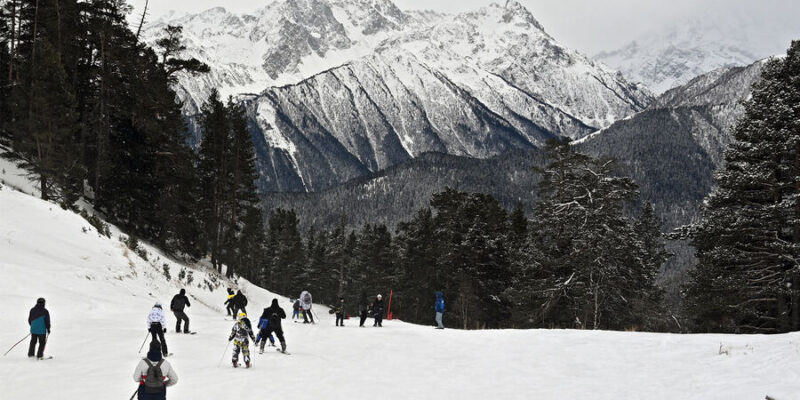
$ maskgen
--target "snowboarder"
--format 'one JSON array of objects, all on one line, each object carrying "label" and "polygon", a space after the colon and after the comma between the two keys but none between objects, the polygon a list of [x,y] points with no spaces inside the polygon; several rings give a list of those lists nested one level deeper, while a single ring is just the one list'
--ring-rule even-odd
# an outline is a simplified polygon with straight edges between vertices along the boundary
[{"label": "snowboarder", "polygon": [[293,311],[292,318],[293,320],[297,318],[299,318],[300,312],[300,300],[298,299],[297,298],[294,302],[293,307]]},{"label": "snowboarder", "polygon": [[180,292],[173,297],[170,308],[173,312],[176,318],[176,333],[181,333],[181,322],[184,321],[184,334],[190,334],[189,325],[189,319],[184,310],[185,307],[191,307],[188,297],[184,294],[186,293],[185,289],[181,289]]},{"label": "snowboarder", "polygon": [[140,361],[135,370],[133,376],[134,381],[139,383],[138,396],[138,400],[166,400],[166,387],[175,385],[178,381],[178,377],[175,371],[167,360],[161,356],[159,343],[151,340],[150,349],[145,358]]},{"label": "snowboarder", "polygon": [[440,290],[436,292],[435,313],[435,320],[437,324],[437,329],[444,329],[443,322],[443,314],[445,310],[445,303],[443,299],[443,294]]},{"label": "snowboarder", "polygon": [[345,308],[344,307],[344,297],[340,297],[337,305],[334,310],[336,315],[336,326],[340,326],[344,327]]},{"label": "snowboarder", "polygon": [[29,315],[28,322],[30,326],[31,339],[28,352],[28,357],[34,357],[37,341],[39,345],[38,352],[36,352],[36,357],[40,360],[44,360],[44,353],[47,337],[51,331],[51,324],[49,312],[45,307],[45,298],[38,298],[35,306],[30,310]]},{"label": "snowboarder", "polygon": [[[281,344],[281,352],[286,353],[286,349],[287,347],[282,328],[282,319],[286,318],[285,312],[278,304],[278,299],[273,299],[270,307],[264,309],[264,316],[267,316],[268,320],[267,328],[265,333],[271,337],[274,332]],[[261,349],[263,352],[264,344],[262,340]]]},{"label": "snowboarder", "polygon": [[309,317],[310,319],[310,323],[315,324],[313,316],[311,312],[312,304],[312,297],[308,291],[303,291],[300,296],[301,306],[303,313],[304,323],[309,323]]},{"label": "snowboarder", "polygon": [[271,333],[268,332],[269,320],[268,312],[268,308],[265,308],[259,320],[258,326],[259,332],[257,336],[256,335],[255,345],[260,345],[260,353],[263,353],[264,349],[267,340],[268,338],[270,342],[270,346],[274,347],[275,340]]},{"label": "snowboarder", "polygon": [[240,312],[238,315],[238,319],[233,328],[228,340],[234,342],[232,361],[233,367],[236,368],[239,366],[238,361],[240,352],[242,353],[243,359],[247,368],[251,366],[250,360],[249,343],[248,338],[255,341],[250,320],[249,320],[244,312]]},{"label": "snowboarder", "polygon": [[245,308],[248,302],[244,294],[239,289],[235,296],[230,300],[233,305],[233,319],[236,320],[238,313],[247,313]]},{"label": "snowboarder", "polygon": [[381,294],[378,294],[373,304],[372,310],[373,310],[374,321],[373,327],[382,327],[382,322],[384,311],[384,305]]},{"label": "snowboarder", "polygon": [[147,327],[152,336],[152,341],[155,342],[160,343],[163,357],[169,355],[166,342],[164,338],[164,333],[166,333],[166,318],[163,312],[162,306],[160,302],[156,302],[147,317]]},{"label": "snowboarder", "polygon": [[226,304],[227,315],[230,316],[234,316],[235,318],[234,309],[234,305],[232,301],[235,295],[234,291],[230,288],[227,288],[227,292],[228,294],[227,299],[224,303],[225,306]]},{"label": "snowboarder", "polygon": [[360,327],[363,327],[368,315],[368,308],[369,308],[367,300],[367,295],[365,290],[362,290],[361,295],[359,302],[359,307]]}]

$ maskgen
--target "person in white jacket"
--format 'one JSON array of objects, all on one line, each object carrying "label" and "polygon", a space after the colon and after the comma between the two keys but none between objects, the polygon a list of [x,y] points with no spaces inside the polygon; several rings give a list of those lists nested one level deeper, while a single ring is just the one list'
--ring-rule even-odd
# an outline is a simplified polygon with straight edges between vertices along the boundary
[{"label": "person in white jacket", "polygon": [[[135,370],[133,376],[133,380],[140,384],[137,391],[139,400],[166,400],[166,388],[177,384],[178,380],[178,375],[167,360],[162,358],[160,351],[160,344],[153,340],[150,344],[150,350],[147,355],[147,358],[140,361]],[[160,369],[161,373],[160,382],[163,382],[163,387],[159,388],[160,390],[149,389],[146,385],[147,375],[151,365]]]},{"label": "person in white jacket", "polygon": [[166,342],[163,334],[166,333],[166,327],[167,325],[166,318],[163,312],[162,306],[160,302],[156,302],[147,317],[147,327],[149,332],[151,333],[153,342],[159,343],[161,348],[162,354],[165,357],[169,355]]}]

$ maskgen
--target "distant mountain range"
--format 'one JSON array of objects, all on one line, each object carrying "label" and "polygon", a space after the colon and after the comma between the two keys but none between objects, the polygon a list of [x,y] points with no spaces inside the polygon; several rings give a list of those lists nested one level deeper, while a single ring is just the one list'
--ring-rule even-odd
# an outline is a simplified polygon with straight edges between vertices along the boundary
[{"label": "distant mountain range", "polygon": [[552,137],[564,136],[578,139],[646,108],[654,100],[646,88],[627,82],[620,74],[564,46],[547,34],[528,10],[514,0],[455,15],[403,12],[388,0],[279,0],[251,15],[236,15],[219,8],[171,19],[167,17],[149,27],[148,38],[154,41],[164,24],[182,24],[188,43],[187,53],[211,65],[212,73],[202,77],[182,76],[177,89],[187,115],[195,114],[212,88],[218,88],[224,94],[252,93],[241,98],[246,103],[259,158],[261,191],[318,191],[396,165],[430,151],[484,159],[515,149],[532,149]]}]

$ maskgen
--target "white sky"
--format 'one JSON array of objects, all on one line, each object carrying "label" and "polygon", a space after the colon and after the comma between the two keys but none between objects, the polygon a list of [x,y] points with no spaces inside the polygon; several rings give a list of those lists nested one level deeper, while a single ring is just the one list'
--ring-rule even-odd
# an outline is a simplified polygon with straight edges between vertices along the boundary
[{"label": "white sky", "polygon": [[[748,30],[767,38],[764,51],[771,53],[787,48],[790,36],[800,40],[800,0],[518,0],[529,9],[551,35],[564,44],[591,55],[603,50],[614,50],[649,31],[683,21],[692,16],[709,17],[709,23],[716,23],[735,27],[738,20],[743,18],[748,20]],[[199,12],[212,7],[221,6],[233,12],[250,12],[267,4],[273,0],[150,0],[151,16],[156,17],[172,9],[185,12]],[[393,0],[402,9],[430,9],[453,13],[476,9],[495,1],[501,3],[505,0]],[[146,0],[128,0],[130,4],[140,8]]]}]

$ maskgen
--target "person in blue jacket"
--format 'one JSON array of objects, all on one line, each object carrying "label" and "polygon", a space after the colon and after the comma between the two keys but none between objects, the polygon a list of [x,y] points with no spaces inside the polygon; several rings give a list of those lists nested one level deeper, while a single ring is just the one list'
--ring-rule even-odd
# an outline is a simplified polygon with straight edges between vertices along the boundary
[{"label": "person in blue jacket", "polygon": [[257,336],[255,341],[255,345],[260,345],[260,354],[264,352],[265,347],[267,339],[269,338],[270,346],[275,347],[275,340],[272,334],[268,329],[269,325],[269,316],[268,312],[269,308],[265,308],[259,320],[258,326],[259,332]]},{"label": "person in blue jacket", "polygon": [[444,329],[443,323],[442,318],[443,320],[443,314],[445,310],[445,304],[443,298],[443,293],[440,291],[436,291],[436,297],[435,308],[436,314],[435,318],[437,325],[437,329]]},{"label": "person in blue jacket", "polygon": [[44,351],[47,339],[47,335],[49,335],[51,331],[51,324],[49,312],[45,307],[45,298],[38,298],[35,306],[30,311],[28,321],[30,326],[31,340],[28,353],[28,357],[34,357],[37,342],[40,344],[36,356],[40,360],[44,358]]}]

